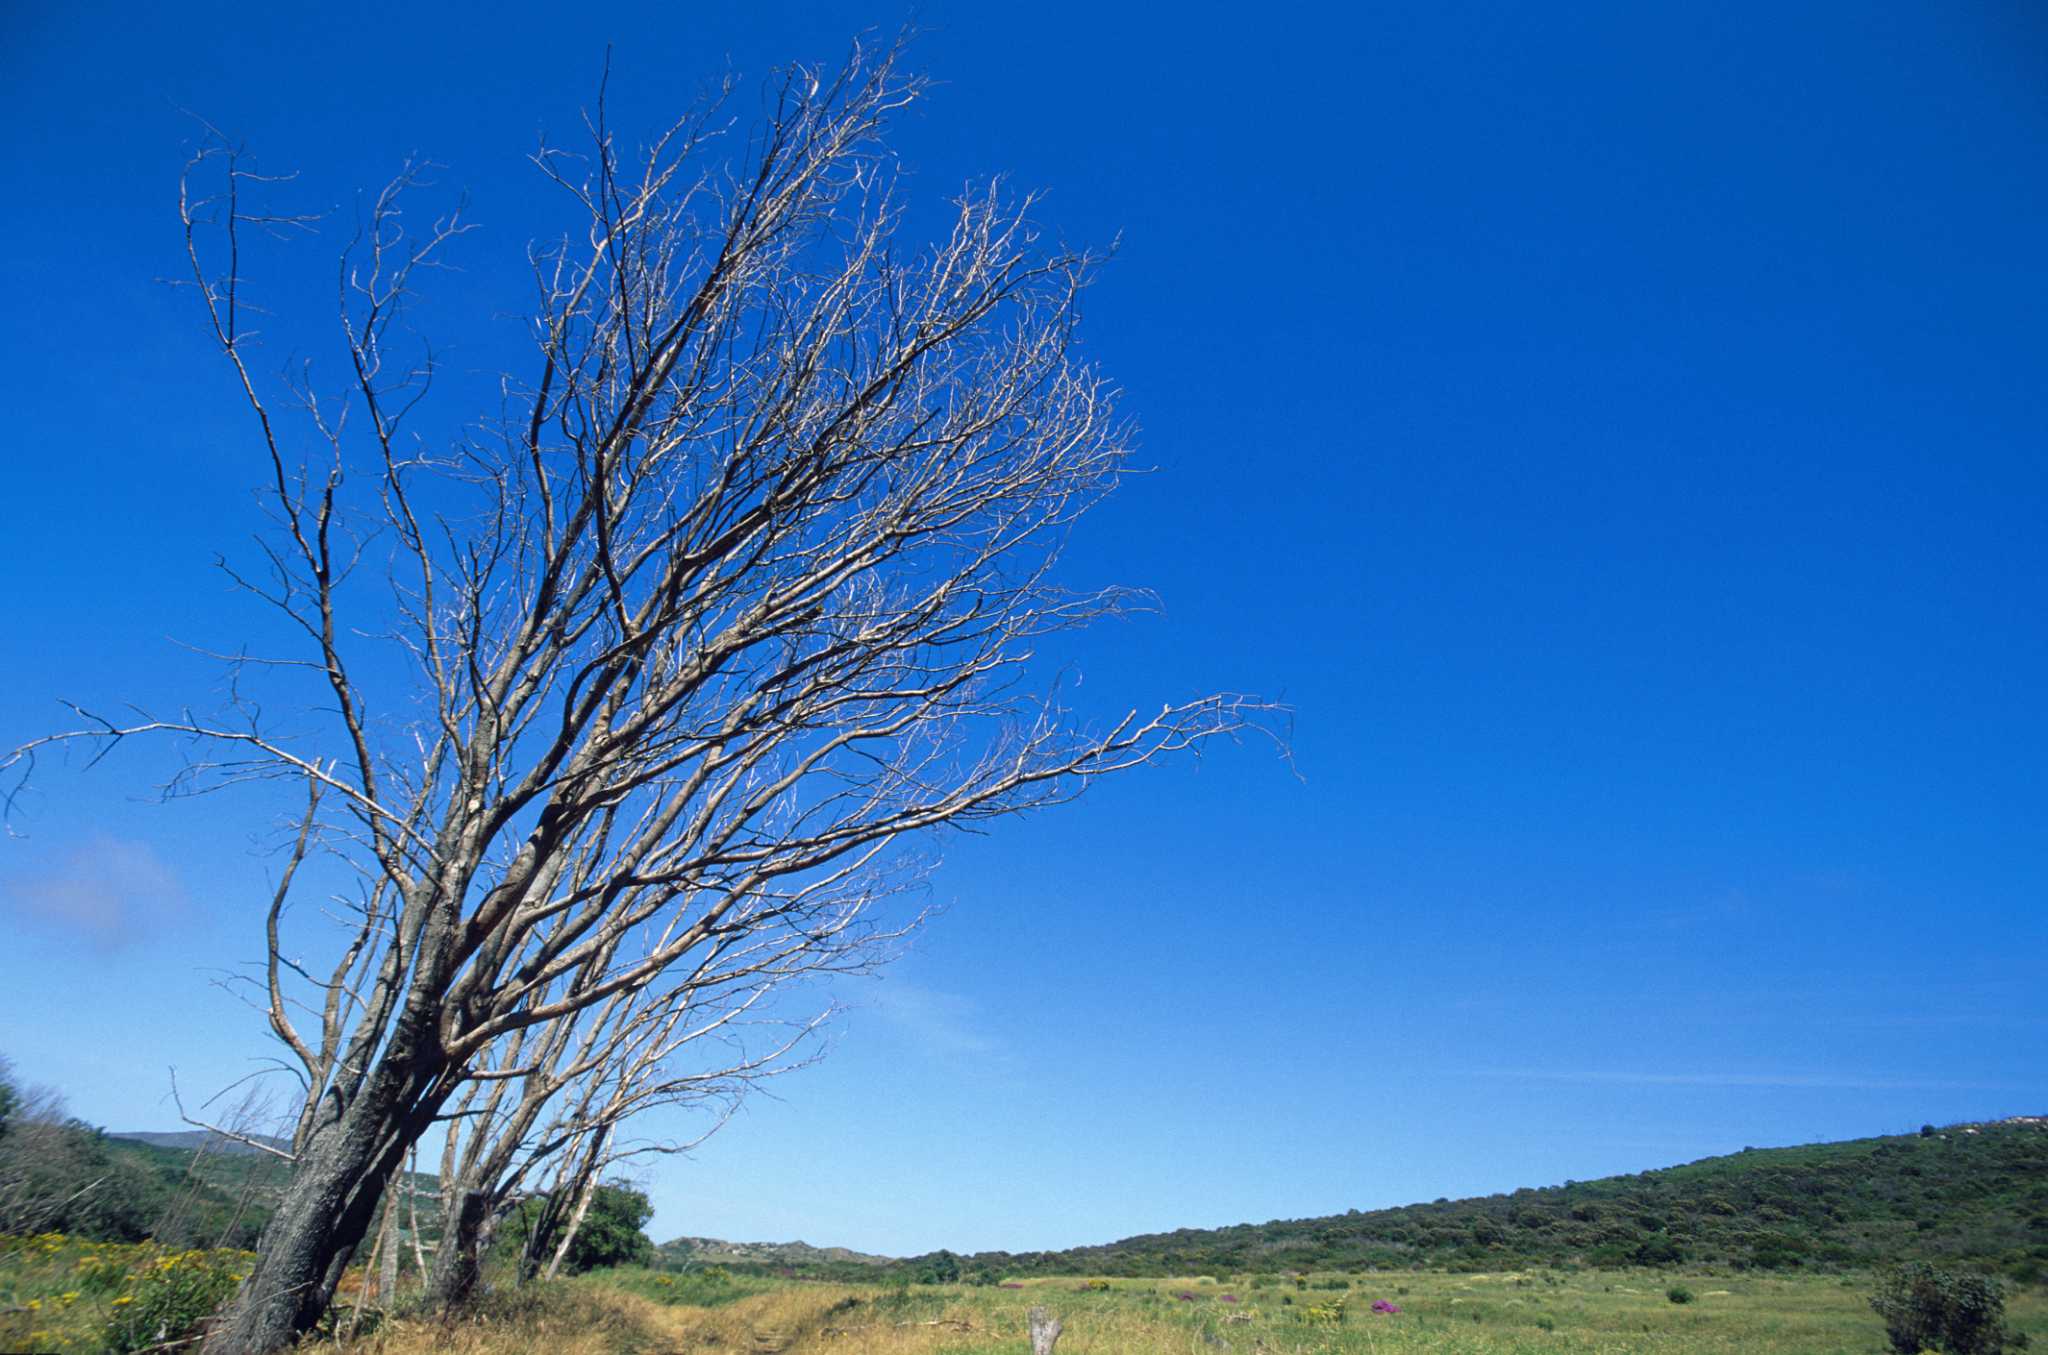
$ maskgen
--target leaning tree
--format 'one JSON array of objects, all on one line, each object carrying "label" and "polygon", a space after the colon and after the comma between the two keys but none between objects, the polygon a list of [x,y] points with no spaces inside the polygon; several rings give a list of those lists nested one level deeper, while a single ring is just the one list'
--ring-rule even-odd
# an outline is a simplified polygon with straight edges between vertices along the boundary
[{"label": "leaning tree", "polygon": [[[901,46],[855,53],[838,71],[792,68],[767,89],[754,127],[727,113],[729,87],[637,150],[620,145],[597,108],[578,153],[543,147],[533,161],[580,226],[532,251],[522,371],[505,376],[484,415],[422,434],[436,363],[406,319],[416,290],[466,230],[459,211],[415,231],[402,211],[427,187],[410,168],[369,204],[341,263],[338,388],[258,376],[242,262],[250,237],[309,225],[265,205],[273,186],[233,144],[210,138],[189,167],[180,201],[190,272],[210,334],[251,414],[271,526],[258,561],[233,577],[283,616],[298,651],[234,661],[238,679],[222,714],[80,720],[9,759],[26,776],[39,749],[157,735],[190,741],[181,789],[283,777],[301,787],[304,809],[266,911],[258,1002],[303,1082],[289,1183],[210,1350],[270,1352],[318,1322],[406,1155],[470,1086],[521,1071],[518,1054],[601,1027],[593,1011],[658,1012],[665,975],[852,950],[884,930],[875,908],[935,829],[974,825],[1072,797],[1091,780],[1263,724],[1270,705],[1218,694],[1091,724],[1060,705],[1037,654],[1046,637],[1146,603],[1139,592],[1062,588],[1052,570],[1064,535],[1119,480],[1131,443],[1109,385],[1074,353],[1077,303],[1099,260],[1043,241],[1021,202],[990,185],[958,197],[929,245],[906,250],[903,205],[881,133],[923,87],[900,69]],[[314,964],[281,939],[293,901],[353,872],[333,963]],[[249,694],[260,672],[312,679],[321,697],[287,726]]]},{"label": "leaning tree", "polygon": [[[439,1177],[442,1227],[431,1278],[432,1299],[442,1307],[459,1307],[472,1296],[496,1227],[514,1206],[531,1202],[528,1252],[520,1258],[520,1279],[557,1271],[607,1171],[647,1154],[686,1152],[721,1127],[756,1084],[805,1066],[817,1052],[814,1038],[834,1013],[831,1008],[805,1015],[779,1014],[775,1003],[792,983],[824,973],[864,969],[881,954],[873,932],[836,942],[819,935],[750,934],[734,949],[709,946],[644,987],[622,991],[572,1015],[515,1030],[473,1060],[464,1089],[443,1108],[445,1127]],[[698,1112],[680,1139],[625,1134],[628,1122],[659,1106]],[[561,1003],[581,981],[595,981],[606,971],[591,967],[534,1000]],[[547,1255],[531,1250],[550,1238]]]}]

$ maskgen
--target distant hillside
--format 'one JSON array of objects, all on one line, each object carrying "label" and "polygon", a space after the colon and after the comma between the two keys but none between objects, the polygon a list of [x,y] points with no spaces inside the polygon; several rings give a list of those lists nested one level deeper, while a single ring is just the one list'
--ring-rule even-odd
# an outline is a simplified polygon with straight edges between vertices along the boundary
[{"label": "distant hillside", "polygon": [[[107,1138],[141,1143],[164,1149],[198,1151],[235,1156],[268,1156],[251,1144],[207,1130],[190,1130],[174,1132],[133,1131],[125,1132],[106,1131]],[[289,1151],[290,1145],[287,1140],[265,1135],[248,1135],[250,1139],[280,1151]]]},{"label": "distant hillside", "polygon": [[892,1264],[894,1258],[862,1253],[841,1247],[815,1247],[801,1241],[786,1243],[738,1243],[706,1238],[680,1237],[661,1244],[657,1249],[657,1265],[684,1266],[715,1264],[750,1266],[808,1268],[827,1266],[872,1267]]},{"label": "distant hillside", "polygon": [[[61,1210],[36,1226],[105,1240],[138,1241],[149,1237],[176,1246],[251,1247],[284,1191],[291,1165],[284,1159],[204,1131],[106,1133],[76,1124],[39,1161],[45,1196],[67,1201]],[[412,1177],[423,1235],[433,1237],[438,1230],[438,1197],[433,1176]]]},{"label": "distant hillside", "polygon": [[2023,1117],[1914,1134],[1743,1152],[1660,1170],[1486,1197],[1207,1230],[1188,1229],[1056,1252],[927,1255],[898,1263],[906,1276],[987,1278],[1041,1274],[1171,1275],[1324,1269],[1437,1268],[1495,1270],[1533,1265],[1660,1266],[1709,1264],[1768,1270],[1858,1268],[1909,1258],[1943,1259],[2033,1282],[2048,1275],[2048,1117]]}]

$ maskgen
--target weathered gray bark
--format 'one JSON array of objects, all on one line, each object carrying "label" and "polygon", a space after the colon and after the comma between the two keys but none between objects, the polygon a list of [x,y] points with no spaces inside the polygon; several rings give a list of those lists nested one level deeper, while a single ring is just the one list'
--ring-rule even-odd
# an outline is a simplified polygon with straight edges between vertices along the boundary
[{"label": "weathered gray bark", "polygon": [[490,1192],[479,1190],[461,1190],[445,1213],[442,1235],[429,1281],[429,1292],[435,1306],[448,1311],[458,1310],[474,1301],[481,1284],[483,1256],[489,1244],[496,1202]]},{"label": "weathered gray bark", "polygon": [[430,1041],[419,1038],[423,1022],[407,1020],[354,1101],[301,1139],[295,1173],[258,1243],[256,1259],[235,1298],[205,1340],[207,1355],[270,1355],[315,1326],[331,1304],[342,1275],[375,1220],[386,1182],[393,1181],[408,1148],[433,1118],[453,1086],[441,1076],[447,1066]]},{"label": "weathered gray bark", "polygon": [[416,1265],[416,1273],[423,1277],[428,1273],[428,1268],[420,1225],[417,1204],[418,1193],[417,1184],[418,1173],[417,1144],[410,1150],[408,1174],[409,1185],[406,1196],[411,1244]]},{"label": "weathered gray bark", "polygon": [[397,1224],[399,1204],[399,1190],[407,1184],[402,1173],[393,1177],[385,1192],[387,1197],[377,1248],[381,1264],[378,1276],[377,1295],[380,1302],[388,1306],[396,1295],[399,1269],[399,1240],[397,1234]]},{"label": "weathered gray bark", "polygon": [[340,1125],[316,1141],[313,1152],[304,1157],[260,1242],[255,1263],[225,1316],[208,1337],[205,1350],[221,1355],[258,1355],[284,1347],[316,1323],[329,1305],[345,1267],[364,1237],[376,1204],[376,1192],[364,1185],[381,1175],[369,1134],[348,1134]]},{"label": "weathered gray bark", "polygon": [[1047,1309],[1041,1306],[1034,1306],[1028,1313],[1028,1326],[1033,1355],[1053,1355],[1055,1345],[1063,1330],[1061,1320],[1050,1315]]},{"label": "weathered gray bark", "polygon": [[551,1280],[557,1277],[564,1262],[587,1215],[598,1185],[597,1175],[593,1172],[585,1175],[578,1185],[574,1205],[562,1229],[560,1238],[554,1247],[544,1277]]}]

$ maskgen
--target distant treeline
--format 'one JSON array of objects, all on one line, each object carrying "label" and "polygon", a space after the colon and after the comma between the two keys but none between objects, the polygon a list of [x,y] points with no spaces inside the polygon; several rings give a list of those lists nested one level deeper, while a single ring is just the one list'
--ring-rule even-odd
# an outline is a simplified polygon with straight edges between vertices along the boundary
[{"label": "distant treeline", "polygon": [[1056,1252],[954,1254],[942,1251],[882,1266],[823,1262],[756,1269],[850,1282],[997,1280],[1042,1275],[1154,1276],[1418,1268],[1487,1271],[1535,1266],[1720,1266],[1738,1270],[1844,1270],[1917,1259],[1990,1271],[2027,1283],[2048,1275],[2048,1124],[2037,1118],[1792,1148],[1753,1150],[1667,1169],[1486,1197],[1208,1230],[1189,1229]]}]

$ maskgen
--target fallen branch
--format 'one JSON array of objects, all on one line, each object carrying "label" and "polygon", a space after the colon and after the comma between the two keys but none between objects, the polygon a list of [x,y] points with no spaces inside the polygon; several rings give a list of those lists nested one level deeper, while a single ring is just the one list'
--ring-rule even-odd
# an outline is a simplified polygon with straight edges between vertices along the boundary
[{"label": "fallen branch", "polygon": [[894,1324],[897,1328],[942,1327],[962,1331],[972,1331],[976,1329],[971,1322],[964,1319],[943,1318],[917,1322],[901,1322]]}]

